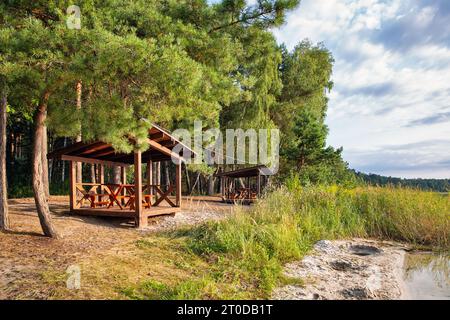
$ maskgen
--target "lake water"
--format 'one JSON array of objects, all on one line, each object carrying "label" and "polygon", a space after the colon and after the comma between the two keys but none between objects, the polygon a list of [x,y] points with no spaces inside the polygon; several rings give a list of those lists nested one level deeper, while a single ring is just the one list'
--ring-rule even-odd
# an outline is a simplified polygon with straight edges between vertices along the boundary
[{"label": "lake water", "polygon": [[420,253],[409,253],[405,255],[404,271],[403,276],[405,283],[406,295],[408,299],[427,299],[450,300],[450,254]]}]

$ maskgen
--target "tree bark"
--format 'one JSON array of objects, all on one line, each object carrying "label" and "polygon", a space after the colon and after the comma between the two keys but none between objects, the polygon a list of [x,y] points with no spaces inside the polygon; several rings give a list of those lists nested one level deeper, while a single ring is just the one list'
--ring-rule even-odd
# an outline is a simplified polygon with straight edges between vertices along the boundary
[{"label": "tree bark", "polygon": [[59,236],[54,227],[51,219],[50,212],[46,196],[44,174],[45,172],[43,160],[43,156],[44,148],[42,143],[44,138],[45,130],[45,122],[47,114],[47,105],[50,93],[46,92],[43,96],[36,113],[34,121],[35,123],[34,142],[33,151],[33,171],[32,176],[34,196],[38,215],[41,226],[45,235],[54,238],[58,238]]},{"label": "tree bark", "polygon": [[[79,80],[76,85],[76,108],[79,113],[81,108],[82,90],[82,84],[81,80]],[[77,161],[76,166],[76,175],[77,183],[82,183],[82,163]],[[76,142],[80,142],[82,141],[81,128],[81,123],[80,125],[79,132],[76,138]]]},{"label": "tree bark", "polygon": [[[65,181],[65,165],[64,161],[60,161],[61,165],[61,181],[63,185]],[[64,136],[63,147],[66,147],[67,142],[67,138],[65,137]]]},{"label": "tree bark", "polygon": [[214,187],[215,183],[215,179],[212,174],[208,178],[208,195],[210,196],[214,195],[215,191]]},{"label": "tree bark", "polygon": [[185,164],[185,168],[186,184],[188,192],[188,194],[191,194],[192,192],[191,187],[189,174],[187,166]]},{"label": "tree bark", "polygon": [[47,127],[44,122],[43,126],[42,141],[42,151],[41,155],[42,157],[43,179],[43,183],[46,200],[47,201],[49,201],[50,194],[49,187],[49,172],[47,155],[48,151],[48,142]]},{"label": "tree bark", "polygon": [[170,176],[169,167],[169,163],[167,160],[164,164],[165,178],[165,183],[168,187],[170,184]]},{"label": "tree bark", "polygon": [[6,163],[6,150],[7,138],[6,134],[7,118],[7,97],[4,93],[1,98],[0,105],[0,230],[6,230],[10,229],[8,212],[7,193],[7,186]]},{"label": "tree bark", "polygon": [[155,174],[155,178],[154,180],[156,185],[161,185],[161,163],[160,161],[155,163],[155,171],[154,169]]},{"label": "tree bark", "polygon": [[96,183],[97,179],[96,178],[96,171],[95,164],[91,164],[91,183]]},{"label": "tree bark", "polygon": [[192,194],[195,189],[196,186],[199,181],[200,177],[200,172],[198,172],[197,175],[196,179],[192,187],[190,194]]},{"label": "tree bark", "polygon": [[113,183],[116,184],[120,184],[121,182],[121,170],[120,166],[114,166],[113,169]]}]

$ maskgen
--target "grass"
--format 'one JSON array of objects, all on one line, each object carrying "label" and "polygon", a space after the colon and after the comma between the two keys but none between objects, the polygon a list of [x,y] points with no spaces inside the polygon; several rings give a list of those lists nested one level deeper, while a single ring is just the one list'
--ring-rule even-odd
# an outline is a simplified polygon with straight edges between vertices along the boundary
[{"label": "grass", "polygon": [[[134,244],[134,260],[117,271],[110,265],[118,266],[118,261],[101,261],[96,267],[91,265],[87,270],[106,269],[93,282],[100,282],[118,292],[118,298],[143,299],[268,299],[272,290],[277,285],[296,282],[281,275],[284,263],[304,257],[317,240],[356,237],[365,237],[403,241],[416,245],[433,247],[448,250],[450,246],[450,197],[411,189],[364,187],[352,189],[337,187],[313,187],[303,188],[295,184],[284,187],[269,194],[250,210],[238,211],[231,218],[221,221],[209,222],[199,226],[148,236]],[[153,274],[141,275],[144,268],[153,270]],[[140,277],[133,277],[129,273],[139,273]],[[115,279],[114,274],[122,275]]]}]

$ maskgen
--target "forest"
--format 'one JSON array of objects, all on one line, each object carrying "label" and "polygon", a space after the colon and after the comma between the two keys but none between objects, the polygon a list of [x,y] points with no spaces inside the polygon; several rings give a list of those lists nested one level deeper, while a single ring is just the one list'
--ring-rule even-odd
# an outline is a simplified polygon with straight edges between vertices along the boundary
[{"label": "forest", "polygon": [[383,176],[375,174],[368,174],[360,172],[355,172],[355,175],[360,179],[366,183],[377,186],[387,186],[389,185],[401,187],[407,187],[414,188],[422,190],[434,191],[439,192],[450,192],[450,179],[428,179],[420,178],[416,179],[400,178]]},{"label": "forest", "polygon": [[[271,299],[274,288],[281,285],[304,286],[303,279],[287,277],[282,270],[287,263],[301,259],[321,240],[361,238],[396,241],[419,248],[448,250],[450,242],[449,197],[440,193],[449,192],[449,180],[392,178],[354,171],[343,158],[343,149],[327,145],[328,128],[326,122],[329,94],[333,88],[333,55],[325,45],[304,39],[291,49],[276,41],[272,30],[284,24],[288,14],[300,5],[301,0],[220,0],[85,0],[78,3],[66,0],[5,0],[0,3],[0,190],[0,252],[0,298],[69,299]],[[68,214],[69,180],[71,189],[70,206],[72,210],[75,177],[94,183],[100,177],[115,182],[119,167],[105,168],[94,163],[78,164],[47,157],[48,153],[74,143],[101,141],[118,152],[140,154],[134,172],[125,171],[137,190],[142,187],[141,152],[148,150],[151,122],[171,132],[179,128],[193,129],[195,121],[201,121],[204,129],[280,129],[279,170],[264,193],[249,206],[215,200],[193,202],[192,198],[219,198],[217,171],[239,169],[238,165],[177,164],[177,177],[183,176],[184,207],[166,219],[157,216],[146,228],[131,228],[134,219],[111,219]],[[167,161],[149,168],[155,170],[158,184],[173,179],[172,163]],[[82,272],[82,286],[74,291],[67,282],[72,267]],[[142,208],[142,191],[132,200]],[[139,217],[140,207],[133,212]]]},{"label": "forest", "polygon": [[[147,125],[139,119],[146,118],[169,129],[192,127],[193,120],[202,120],[205,127],[234,128],[279,128],[282,134],[280,179],[299,169],[304,182],[321,183],[340,182],[353,179],[341,157],[341,150],[326,146],[327,127],[324,123],[327,107],[326,92],[332,89],[331,79],[333,60],[331,53],[321,44],[314,44],[305,39],[291,51],[277,44],[269,29],[283,23],[286,12],[295,8],[300,1],[261,1],[255,6],[249,6],[243,1],[224,1],[213,6],[204,1],[84,1],[81,7],[81,29],[67,29],[66,1],[8,1],[1,5],[0,37],[2,101],[7,113],[6,142],[6,165],[9,198],[32,196],[33,163],[40,161],[33,152],[37,132],[42,126],[42,154],[80,140],[101,140],[111,143],[118,150],[130,150],[124,135],[141,136]],[[67,164],[43,160],[43,165],[48,172],[48,185],[52,194],[67,193]],[[199,180],[196,191],[186,185],[187,192],[205,193],[212,168],[189,167],[190,180]],[[95,167],[82,169],[87,178],[95,175]],[[161,168],[162,175],[168,171]]]}]

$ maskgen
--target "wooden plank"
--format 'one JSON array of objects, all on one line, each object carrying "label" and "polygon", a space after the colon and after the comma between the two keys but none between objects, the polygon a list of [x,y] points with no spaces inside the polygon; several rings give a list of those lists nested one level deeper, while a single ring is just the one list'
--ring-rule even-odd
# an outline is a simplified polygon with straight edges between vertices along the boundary
[{"label": "wooden plank", "polygon": [[135,211],[129,210],[110,209],[104,208],[78,208],[73,211],[75,214],[91,216],[97,216],[118,217],[131,218],[135,218]]},{"label": "wooden plank", "polygon": [[181,163],[177,163],[179,164],[176,164],[176,201],[175,203],[177,207],[180,207],[181,205],[181,201],[182,185],[181,181],[182,171]]},{"label": "wooden plank", "polygon": [[54,151],[47,154],[47,158],[50,159],[60,159],[60,158],[63,154],[72,152],[80,149],[86,146],[91,145],[83,142],[78,142],[69,146],[55,150]]},{"label": "wooden plank", "polygon": [[150,139],[157,142],[164,140],[168,138],[170,139],[171,138],[167,136],[162,132],[157,132],[153,134],[150,134]]},{"label": "wooden plank", "polygon": [[117,162],[103,160],[87,158],[74,156],[65,155],[61,155],[61,160],[65,160],[79,162],[94,164],[98,164],[112,166],[122,166],[126,167],[130,166],[130,164]]},{"label": "wooden plank", "polygon": [[[130,218],[135,218],[135,211],[131,210],[124,210],[101,208],[76,208],[72,211],[75,214],[87,216],[117,217]],[[143,214],[146,218],[151,217],[170,214],[174,214],[181,211],[181,208],[175,207],[158,207],[156,208],[144,209]]]},{"label": "wooden plank", "polygon": [[108,159],[101,159],[101,158],[109,155],[114,154],[116,153],[115,149],[111,148],[107,148],[105,149],[104,149],[97,151],[96,152],[89,155],[90,158],[96,158],[100,160],[110,160]]},{"label": "wooden plank", "polygon": [[72,213],[76,206],[76,166],[74,162],[70,160],[69,165],[69,186],[70,190],[69,192],[70,210]]},{"label": "wooden plank", "polygon": [[168,197],[172,192],[174,187],[171,185],[166,192],[162,192],[162,190],[155,186],[154,187],[157,192],[160,196],[161,197],[157,199],[153,205],[153,207],[157,207],[162,201],[166,201],[167,203],[173,207],[174,207],[178,206],[172,202]]},{"label": "wooden plank", "polygon": [[163,146],[157,142],[150,139],[148,139],[148,141],[151,147],[166,155],[174,158],[179,161],[184,161],[184,159],[177,154],[173,152],[168,148]]},{"label": "wooden plank", "polygon": [[143,209],[142,202],[143,199],[142,194],[142,162],[141,151],[137,150],[134,154],[135,186],[135,214],[136,224],[138,228],[146,227],[148,223],[147,218],[143,213]]},{"label": "wooden plank", "polygon": [[102,142],[97,142],[99,143],[96,143],[87,147],[86,150],[85,150],[81,152],[75,152],[77,153],[76,156],[83,156],[96,153],[96,152],[109,148],[113,147],[112,146],[111,144],[107,144]]},{"label": "wooden plank", "polygon": [[177,207],[152,207],[152,208],[144,210],[144,214],[146,217],[150,217],[163,215],[170,214],[174,214],[181,211],[181,208]]}]

